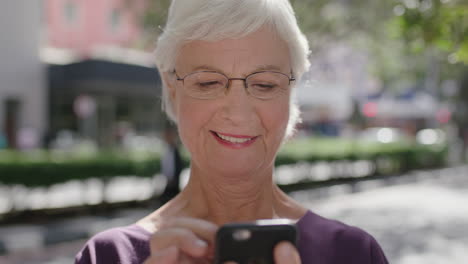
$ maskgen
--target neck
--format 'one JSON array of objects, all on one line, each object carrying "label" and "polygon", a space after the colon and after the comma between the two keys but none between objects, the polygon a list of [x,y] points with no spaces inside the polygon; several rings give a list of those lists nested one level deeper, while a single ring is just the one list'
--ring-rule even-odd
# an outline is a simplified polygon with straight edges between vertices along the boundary
[{"label": "neck", "polygon": [[273,183],[272,176],[272,168],[259,173],[248,175],[211,175],[192,165],[190,179],[180,198],[186,201],[186,206],[193,216],[205,219],[218,224],[223,224],[228,222],[243,221],[250,221],[258,219],[274,218],[278,216],[276,205],[278,204],[279,190]]},{"label": "neck", "polygon": [[273,173],[273,167],[263,172],[250,175],[215,175],[201,170],[192,164],[191,171],[191,176],[187,185],[179,195],[151,214],[147,217],[138,222],[140,225],[151,232],[157,230],[164,219],[175,217],[190,217],[202,219],[221,225],[231,222],[236,222],[251,221],[259,219],[284,218],[288,218],[292,220],[298,220],[306,213],[307,209],[301,206],[280,190],[273,182],[272,171]]}]

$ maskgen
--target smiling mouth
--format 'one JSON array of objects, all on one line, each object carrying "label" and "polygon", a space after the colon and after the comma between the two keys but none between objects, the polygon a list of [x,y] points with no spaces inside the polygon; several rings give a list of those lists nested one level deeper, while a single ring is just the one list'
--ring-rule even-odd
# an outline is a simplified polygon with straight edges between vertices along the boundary
[{"label": "smiling mouth", "polygon": [[253,140],[257,138],[258,136],[251,137],[247,136],[237,136],[239,137],[230,136],[213,131],[209,131],[218,138],[226,142],[234,144],[241,144],[246,143]]}]

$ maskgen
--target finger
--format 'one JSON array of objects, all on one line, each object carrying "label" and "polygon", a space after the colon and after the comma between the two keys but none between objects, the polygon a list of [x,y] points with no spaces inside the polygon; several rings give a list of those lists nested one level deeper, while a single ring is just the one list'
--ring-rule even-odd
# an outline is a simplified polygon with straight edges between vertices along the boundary
[{"label": "finger", "polygon": [[289,242],[284,241],[277,244],[274,249],[274,253],[275,263],[280,264],[301,264],[301,262],[299,254],[296,248]]},{"label": "finger", "polygon": [[181,228],[169,228],[158,232],[153,235],[150,241],[150,246],[151,252],[155,253],[167,248],[174,246],[178,248],[186,254],[195,257],[199,257],[204,256],[207,252],[208,248],[208,244],[203,240],[199,238],[191,231],[187,229]]},{"label": "finger", "polygon": [[178,249],[174,246],[173,246],[158,251],[153,253],[144,263],[145,264],[177,264],[178,258]]},{"label": "finger", "polygon": [[172,221],[168,222],[165,226],[172,227],[179,227],[188,229],[195,233],[196,235],[210,243],[214,243],[216,233],[219,227],[213,223],[200,219],[190,218],[180,217],[182,218],[177,218]]},{"label": "finger", "polygon": [[214,250],[215,239],[216,233],[219,227],[215,224],[211,222],[201,219],[192,218],[184,217],[180,217],[172,220],[173,221],[166,222],[165,227],[179,227],[188,229],[195,233],[199,237],[208,242],[208,250],[206,253],[206,257],[214,258],[214,254],[215,248]]}]

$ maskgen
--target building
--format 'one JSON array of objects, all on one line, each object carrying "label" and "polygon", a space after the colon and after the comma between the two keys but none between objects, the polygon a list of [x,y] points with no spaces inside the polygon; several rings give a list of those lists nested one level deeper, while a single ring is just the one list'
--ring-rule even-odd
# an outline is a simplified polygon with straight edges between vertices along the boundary
[{"label": "building", "polygon": [[41,26],[41,6],[40,1],[16,0],[14,1],[4,1],[0,10],[0,26],[1,38],[0,61],[0,134],[5,136],[9,147],[34,147],[39,143],[41,136],[47,128],[48,120],[46,109],[47,104],[45,72],[45,65],[40,62],[39,49]]},{"label": "building", "polygon": [[47,28],[44,39],[46,46],[73,51],[78,57],[83,58],[92,57],[94,53],[105,50],[110,47],[118,47],[131,48],[137,46],[142,37],[142,30],[140,24],[141,15],[145,7],[145,0],[44,0],[45,23],[47,24]]},{"label": "building", "polygon": [[45,36],[44,61],[48,64],[50,129],[49,133],[53,135],[62,130],[69,130],[77,133],[80,137],[92,139],[102,147],[115,145],[120,123],[127,123],[137,134],[142,134],[157,131],[164,120],[160,107],[160,81],[150,53],[135,50],[143,38],[143,31],[140,25],[141,14],[145,11],[145,0],[99,0],[47,0],[45,6],[46,21],[47,28]]},{"label": "building", "polygon": [[151,134],[161,129],[165,119],[164,115],[161,111],[160,90],[160,82],[159,75],[156,69],[152,67],[94,59],[90,59],[64,65],[48,65],[48,73],[50,102],[49,106],[50,120],[50,132],[54,134],[62,130],[76,131],[81,137],[92,139],[102,147],[110,147],[117,143],[119,136],[119,124],[129,124],[137,134]]},{"label": "building", "polygon": [[[145,6],[145,0],[49,0],[35,1],[17,0],[4,3],[0,12],[0,26],[2,34],[0,56],[0,148],[2,148],[2,137],[6,137],[10,148],[31,148],[40,146],[42,141],[62,130],[70,130],[82,137],[91,138],[101,146],[107,147],[115,143],[113,135],[118,122],[128,122],[139,133],[158,130],[164,119],[160,109],[160,81],[150,53],[135,50],[142,38],[143,33],[138,20]],[[87,98],[87,106],[91,101],[95,109],[83,111],[83,98]]]}]

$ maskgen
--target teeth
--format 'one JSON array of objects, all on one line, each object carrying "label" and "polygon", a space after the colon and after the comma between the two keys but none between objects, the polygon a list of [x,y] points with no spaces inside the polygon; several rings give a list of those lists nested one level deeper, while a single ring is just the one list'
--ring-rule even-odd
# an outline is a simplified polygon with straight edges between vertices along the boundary
[{"label": "teeth", "polygon": [[221,134],[216,133],[220,138],[226,141],[233,143],[243,143],[248,141],[252,139],[253,138],[236,138],[228,136],[220,135]]}]

